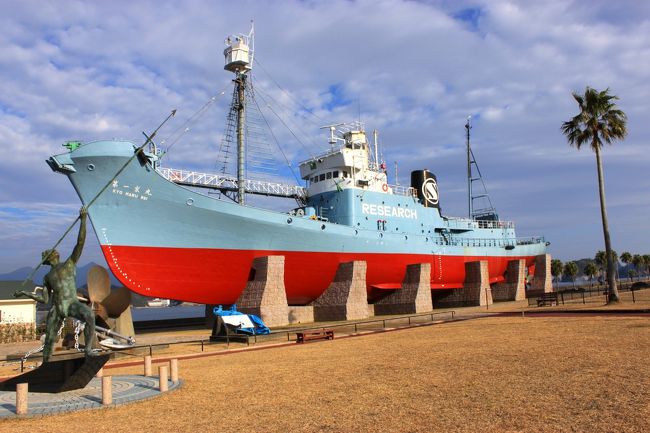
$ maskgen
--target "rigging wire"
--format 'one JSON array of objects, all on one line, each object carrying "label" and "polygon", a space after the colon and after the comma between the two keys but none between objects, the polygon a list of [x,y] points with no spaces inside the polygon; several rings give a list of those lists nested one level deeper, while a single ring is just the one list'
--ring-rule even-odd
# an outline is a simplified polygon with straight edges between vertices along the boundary
[{"label": "rigging wire", "polygon": [[312,109],[310,109],[303,105],[299,100],[277,83],[277,82],[271,75],[263,66],[259,61],[258,57],[255,57],[254,61],[264,72],[277,87],[291,99],[295,102],[308,113],[312,115],[322,123],[327,121],[315,114]]},{"label": "rigging wire", "polygon": [[219,98],[225,94],[225,90],[230,86],[229,82],[222,90],[212,97],[198,110],[193,114],[181,125],[161,141],[161,145],[165,144],[168,140],[172,140],[171,142],[161,156],[169,152],[172,147],[178,142],[183,135],[190,131],[192,126],[197,122]]},{"label": "rigging wire", "polygon": [[278,140],[273,131],[267,119],[260,108],[256,98],[255,97],[255,92],[253,92],[251,87],[251,94],[252,98],[251,98],[257,107],[260,114],[262,118],[266,124],[269,131],[278,148],[283,156],[289,169],[297,182],[300,183],[300,179],[296,174],[288,158],[280,145]]},{"label": "rigging wire", "polygon": [[278,119],[283,125],[291,134],[295,139],[301,146],[310,157],[312,159],[316,158],[309,149],[298,137],[294,132],[287,124],[281,116],[273,109],[271,105],[267,103],[263,96],[260,93],[260,96],[266,105],[266,106]]},{"label": "rigging wire", "polygon": [[[257,90],[265,105],[280,121],[283,125],[293,136],[296,140],[301,146],[307,155],[311,158],[316,158],[312,152],[309,147],[305,145],[305,143],[298,138],[298,137],[288,125],[286,120],[281,117],[273,108],[271,104],[264,98],[264,91]],[[308,134],[301,130],[299,126],[296,127],[302,135],[308,139],[315,148],[319,147],[319,144]],[[276,101],[267,94],[266,96],[274,101]]]}]

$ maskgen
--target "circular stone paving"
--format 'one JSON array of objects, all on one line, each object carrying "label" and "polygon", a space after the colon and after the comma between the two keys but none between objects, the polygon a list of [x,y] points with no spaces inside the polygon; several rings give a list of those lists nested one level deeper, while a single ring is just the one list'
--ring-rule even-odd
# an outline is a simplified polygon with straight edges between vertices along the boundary
[{"label": "circular stone paving", "polygon": [[[77,390],[58,393],[42,393],[28,392],[28,416],[53,414],[63,412],[104,407],[102,400],[101,378],[93,378],[85,388]],[[162,394],[158,388],[159,377],[148,377],[133,375],[126,376],[112,376],[112,405],[118,405],[153,398]],[[0,391],[0,418],[16,416],[16,393],[12,391]],[[169,391],[177,389],[182,385],[182,381],[175,383],[168,381],[168,387]]]}]

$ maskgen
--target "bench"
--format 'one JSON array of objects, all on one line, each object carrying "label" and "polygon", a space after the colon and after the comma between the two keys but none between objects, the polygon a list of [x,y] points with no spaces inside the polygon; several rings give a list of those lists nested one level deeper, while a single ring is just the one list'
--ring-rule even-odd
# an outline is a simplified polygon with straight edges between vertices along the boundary
[{"label": "bench", "polygon": [[538,307],[543,306],[552,306],[554,303],[557,307],[559,305],[558,298],[558,293],[556,292],[548,292],[550,293],[545,293],[540,297],[537,300],[537,305]]},{"label": "bench", "polygon": [[295,333],[297,337],[296,340],[297,343],[304,343],[308,341],[325,339],[326,340],[334,340],[334,333],[333,329],[319,329],[317,330],[307,330]]}]

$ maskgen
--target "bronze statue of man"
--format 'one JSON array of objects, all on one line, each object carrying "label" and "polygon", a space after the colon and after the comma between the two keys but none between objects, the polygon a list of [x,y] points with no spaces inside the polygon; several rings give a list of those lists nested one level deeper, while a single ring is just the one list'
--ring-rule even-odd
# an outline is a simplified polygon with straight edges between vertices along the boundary
[{"label": "bronze statue of man", "polygon": [[52,352],[52,348],[63,320],[69,316],[85,322],[84,334],[85,342],[85,356],[95,355],[92,346],[95,339],[95,320],[94,315],[90,307],[80,302],[77,297],[76,276],[76,264],[81,256],[86,234],[86,224],[87,210],[83,206],[80,211],[80,227],[77,242],[70,257],[61,264],[59,253],[55,250],[47,250],[42,252],[42,263],[51,266],[51,270],[44,276],[44,289],[41,296],[37,294],[23,291],[14,292],[14,297],[26,296],[39,302],[47,303],[52,295],[52,305],[48,313],[43,354],[43,361],[47,363]]}]

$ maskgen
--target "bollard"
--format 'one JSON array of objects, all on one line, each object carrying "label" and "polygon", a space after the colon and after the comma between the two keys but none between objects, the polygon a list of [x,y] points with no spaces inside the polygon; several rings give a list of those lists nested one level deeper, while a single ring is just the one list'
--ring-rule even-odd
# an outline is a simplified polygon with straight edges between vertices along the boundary
[{"label": "bollard", "polygon": [[102,405],[108,405],[112,404],[112,376],[101,376],[102,392]]},{"label": "bollard", "polygon": [[165,365],[159,367],[159,388],[160,392],[166,392],[168,389],[168,367]]},{"label": "bollard", "polygon": [[146,355],[144,358],[144,377],[148,377],[152,376],[152,359],[151,355]]},{"label": "bollard", "polygon": [[171,379],[172,383],[177,383],[179,382],[178,371],[178,359],[171,359],[170,362],[170,371]]},{"label": "bollard", "polygon": [[102,368],[96,373],[95,377],[100,378],[104,377],[103,376],[103,368]]},{"label": "bollard", "polygon": [[28,383],[20,383],[16,385],[16,415],[26,415],[28,412]]}]

